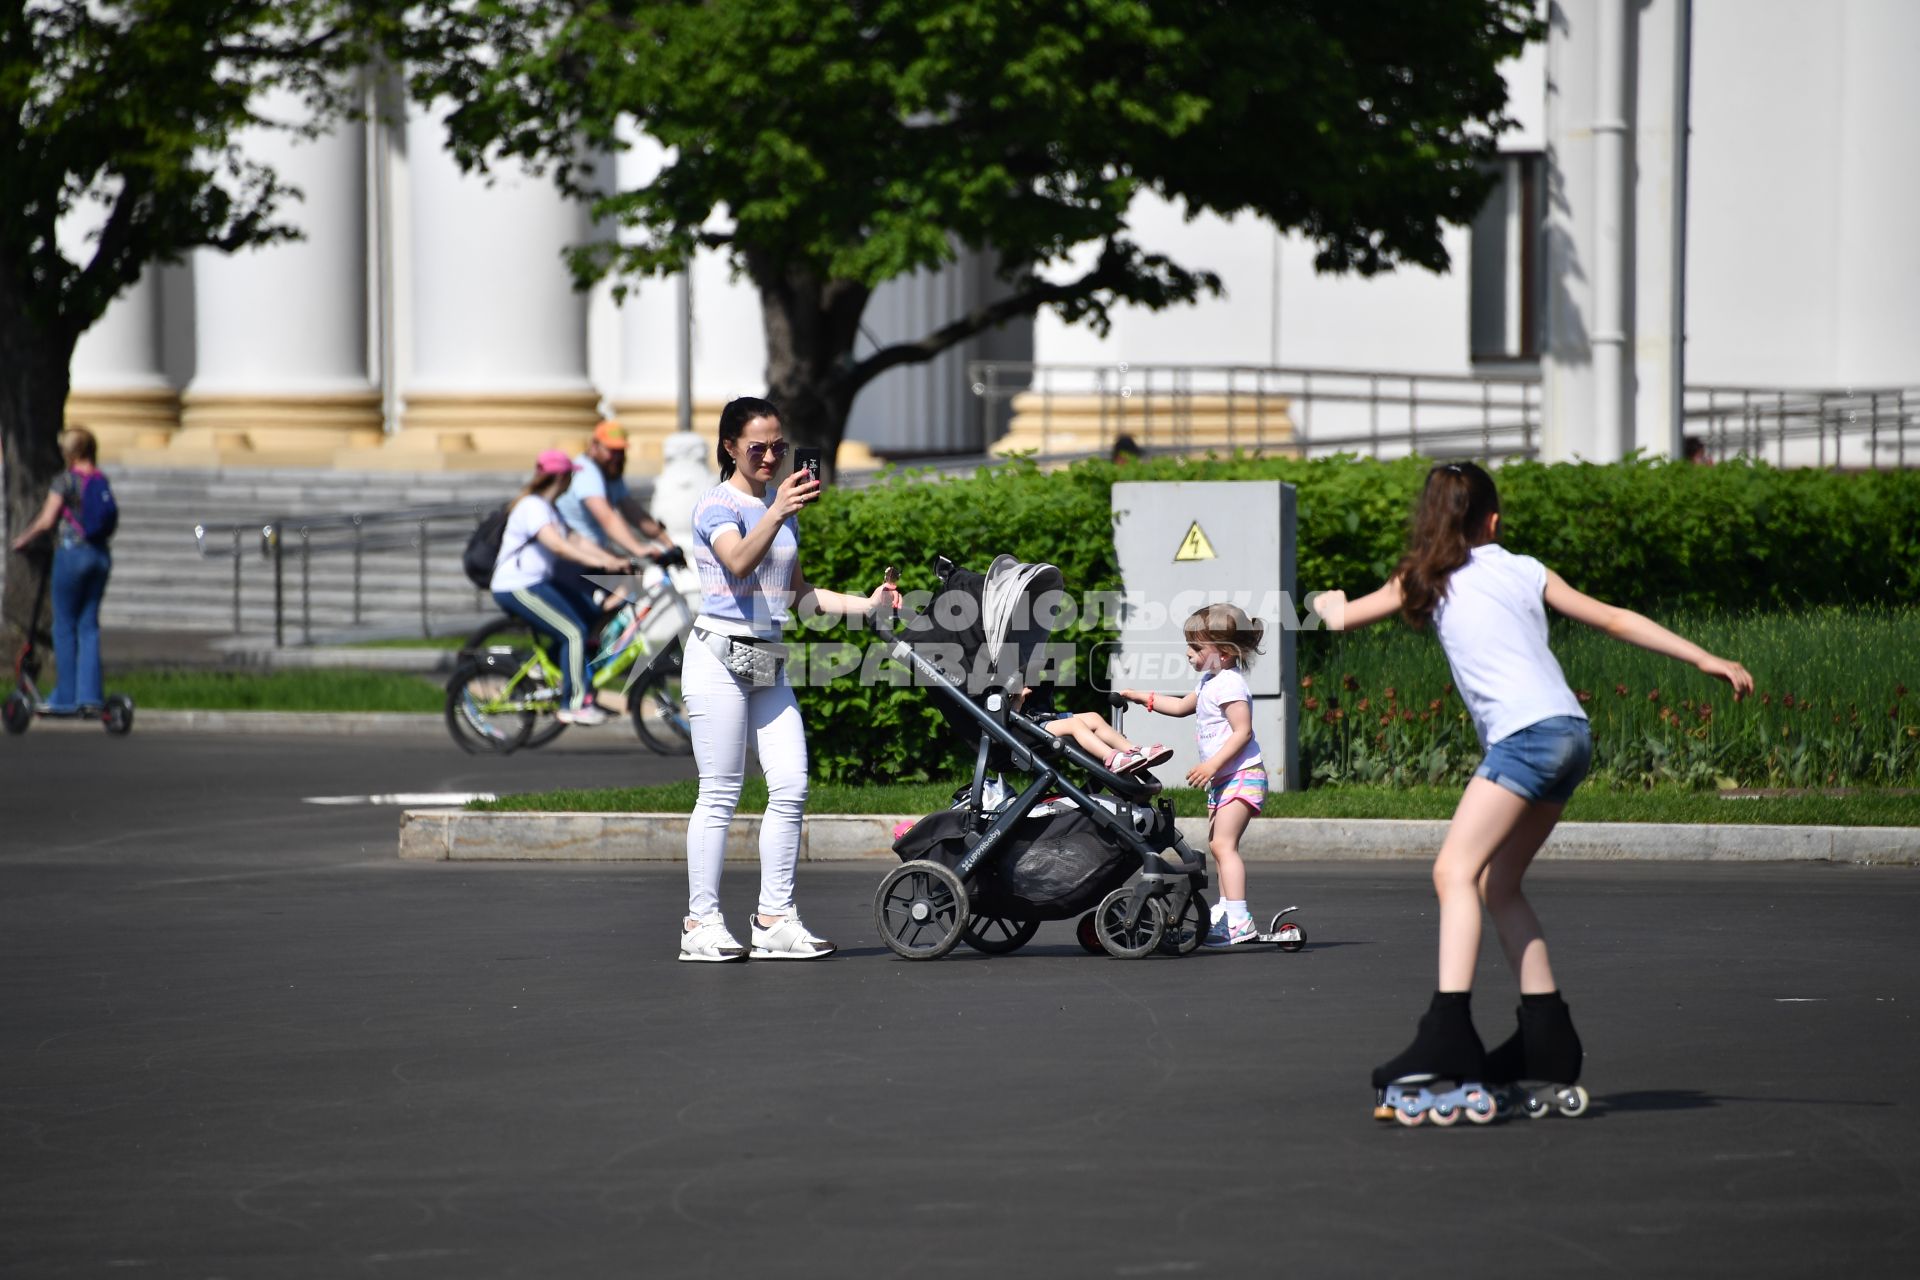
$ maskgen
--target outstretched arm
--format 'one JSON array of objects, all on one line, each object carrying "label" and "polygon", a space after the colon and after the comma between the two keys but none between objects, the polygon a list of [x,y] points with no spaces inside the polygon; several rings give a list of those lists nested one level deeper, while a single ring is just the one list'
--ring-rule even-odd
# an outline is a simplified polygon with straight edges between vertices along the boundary
[{"label": "outstretched arm", "polygon": [[1147,708],[1154,712],[1174,717],[1183,717],[1193,714],[1197,701],[1197,694],[1191,693],[1180,695],[1152,693],[1130,689],[1119,690],[1117,695],[1132,703],[1148,707],[1150,697],[1153,704]]},{"label": "outstretched arm", "polygon": [[1353,630],[1391,617],[1403,607],[1404,595],[1400,579],[1397,575],[1379,589],[1357,600],[1349,601],[1344,591],[1336,590],[1315,593],[1310,602],[1311,607],[1334,631]]},{"label": "outstretched arm", "polygon": [[1753,678],[1742,665],[1715,655],[1636,612],[1604,603],[1573,589],[1558,574],[1548,570],[1544,596],[1546,603],[1562,614],[1624,642],[1685,662],[1706,674],[1729,682],[1736,702],[1753,691]]}]

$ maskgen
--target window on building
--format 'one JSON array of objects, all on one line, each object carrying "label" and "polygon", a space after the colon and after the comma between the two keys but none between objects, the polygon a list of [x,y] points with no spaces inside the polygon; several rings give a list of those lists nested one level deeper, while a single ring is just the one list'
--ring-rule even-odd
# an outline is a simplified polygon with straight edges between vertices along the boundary
[{"label": "window on building", "polygon": [[1543,345],[1545,311],[1541,268],[1545,156],[1537,152],[1504,153],[1494,162],[1498,180],[1469,229],[1470,353],[1473,362],[1537,361]]}]

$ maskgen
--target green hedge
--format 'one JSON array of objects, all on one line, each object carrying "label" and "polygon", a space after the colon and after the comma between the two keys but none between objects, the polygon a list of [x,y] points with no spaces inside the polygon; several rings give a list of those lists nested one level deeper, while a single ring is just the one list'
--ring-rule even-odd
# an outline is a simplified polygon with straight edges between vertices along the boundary
[{"label": "green hedge", "polygon": [[[1895,606],[1920,600],[1920,472],[1838,473],[1732,462],[1706,467],[1636,460],[1613,465],[1510,463],[1499,470],[1505,546],[1540,558],[1584,592],[1653,614],[1802,609],[1818,605]],[[1000,552],[1059,565],[1071,592],[1116,591],[1121,587],[1111,537],[1110,488],[1115,481],[1278,479],[1298,486],[1298,579],[1302,592],[1337,587],[1356,593],[1378,586],[1397,559],[1427,460],[1269,459],[1149,460],[1119,468],[1097,461],[1050,473],[1017,459],[962,479],[932,480],[902,474],[864,491],[831,489],[802,518],[807,573],[816,583],[850,589],[873,584],[888,563],[901,567],[903,590],[932,589],[931,558],[940,553],[978,569]],[[961,757],[926,693],[863,686],[853,677],[801,691],[817,778],[909,781],[956,776]],[[1081,623],[1072,636],[1084,651],[1114,636]],[[1097,706],[1094,693],[1083,685],[1070,700],[1075,706]]]}]

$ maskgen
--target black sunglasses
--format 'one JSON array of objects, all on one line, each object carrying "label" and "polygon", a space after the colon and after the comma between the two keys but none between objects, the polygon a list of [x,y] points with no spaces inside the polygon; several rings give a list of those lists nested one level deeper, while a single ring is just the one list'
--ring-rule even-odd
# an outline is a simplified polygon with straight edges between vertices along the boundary
[{"label": "black sunglasses", "polygon": [[757,464],[768,454],[777,462],[785,457],[789,449],[789,444],[784,441],[777,441],[770,444],[761,442],[750,443],[745,447],[748,457]]}]

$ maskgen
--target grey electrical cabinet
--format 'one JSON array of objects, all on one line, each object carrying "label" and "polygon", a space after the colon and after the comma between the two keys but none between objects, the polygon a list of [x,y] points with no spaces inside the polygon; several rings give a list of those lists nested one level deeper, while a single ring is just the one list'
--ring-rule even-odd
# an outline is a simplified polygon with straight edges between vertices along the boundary
[{"label": "grey electrical cabinet", "polygon": [[[1123,585],[1118,646],[1095,657],[1095,679],[1104,677],[1108,687],[1178,694],[1192,692],[1199,679],[1185,659],[1184,622],[1193,612],[1210,603],[1231,602],[1265,625],[1264,650],[1245,672],[1253,698],[1252,722],[1273,791],[1300,789],[1295,632],[1302,620],[1297,610],[1295,488],[1277,481],[1125,482],[1112,485],[1114,539]],[[1174,759],[1154,772],[1166,784],[1178,787],[1198,760],[1192,719],[1174,720],[1129,706],[1123,731],[1137,743],[1165,742],[1175,750]]]}]

